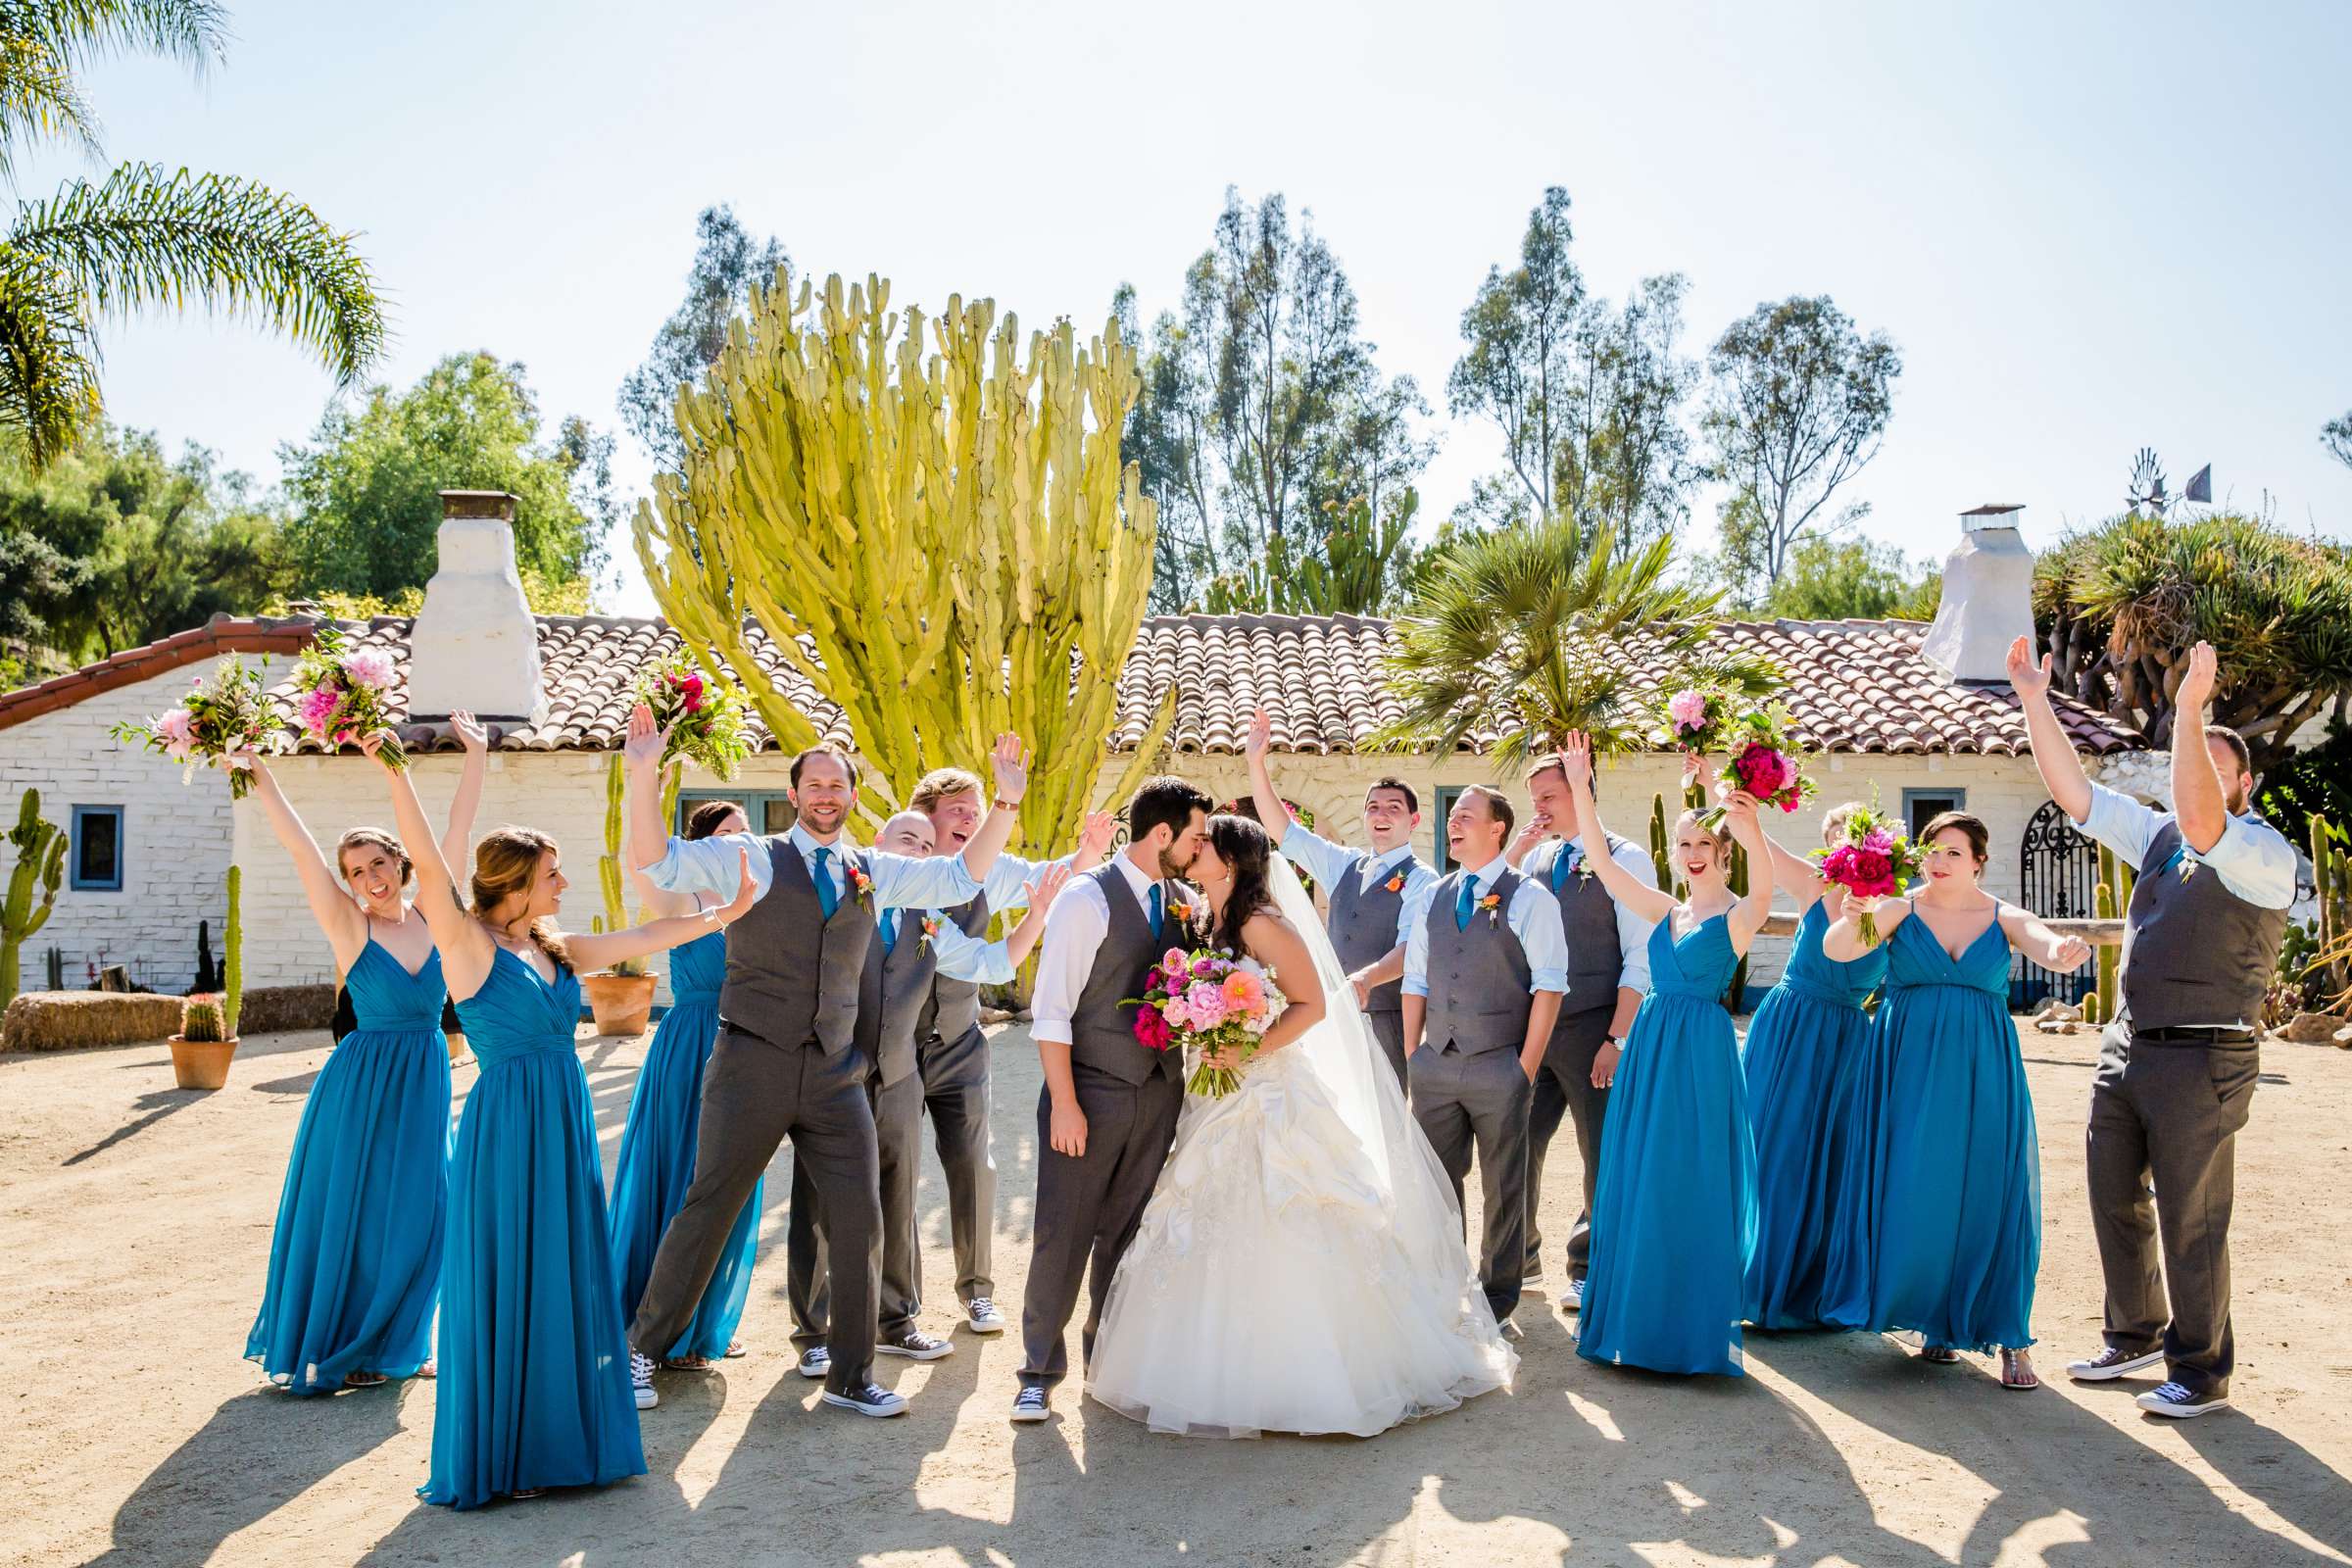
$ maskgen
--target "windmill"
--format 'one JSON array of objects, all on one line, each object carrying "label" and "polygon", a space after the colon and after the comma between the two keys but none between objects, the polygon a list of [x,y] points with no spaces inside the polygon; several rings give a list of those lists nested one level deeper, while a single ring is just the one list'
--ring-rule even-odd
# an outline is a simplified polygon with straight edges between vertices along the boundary
[{"label": "windmill", "polygon": [[2153,448],[2143,446],[2134,458],[2127,497],[2127,508],[2133,513],[2146,511],[2160,517],[2168,514],[2172,507],[2180,501],[2209,505],[2211,501],[2211,464],[2204,466],[2191,477],[2182,493],[2177,497],[2168,495],[2166,474]]}]

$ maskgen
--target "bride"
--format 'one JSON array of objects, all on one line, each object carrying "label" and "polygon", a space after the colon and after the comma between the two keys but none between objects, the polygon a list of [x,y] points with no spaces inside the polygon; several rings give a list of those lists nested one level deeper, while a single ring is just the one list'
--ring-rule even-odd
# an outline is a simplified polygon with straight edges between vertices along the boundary
[{"label": "bride", "polygon": [[1461,1217],[1439,1161],[1414,1123],[1301,885],[1255,820],[1218,815],[1190,875],[1206,896],[1209,945],[1261,966],[1289,1005],[1243,1064],[1240,1089],[1222,1098],[1188,1097],[1166,1165],[1114,1276],[1088,1376],[1089,1392],[1104,1404],[1162,1433],[1252,1438],[1262,1431],[1369,1436],[1510,1383],[1518,1358],[1501,1338],[1462,1240]]}]

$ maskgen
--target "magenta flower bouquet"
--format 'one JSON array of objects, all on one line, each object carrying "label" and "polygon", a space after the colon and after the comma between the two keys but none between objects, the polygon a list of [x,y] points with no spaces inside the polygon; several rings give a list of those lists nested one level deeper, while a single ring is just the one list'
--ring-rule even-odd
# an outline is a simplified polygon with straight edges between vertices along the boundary
[{"label": "magenta flower bouquet", "polygon": [[209,688],[202,677],[196,678],[181,704],[149,720],[120,722],[109,731],[118,740],[162,755],[183,765],[183,783],[190,781],[197,767],[221,767],[229,773],[232,800],[242,800],[254,786],[244,752],[266,753],[276,748],[276,727],[258,670],[248,669],[231,654],[216,662]]},{"label": "magenta flower bouquet", "polygon": [[[1777,703],[1743,713],[1730,725],[1724,743],[1729,759],[1718,775],[1721,783],[1731,790],[1745,791],[1761,805],[1793,812],[1816,793],[1816,783],[1803,775],[1796,764],[1797,750],[1789,736],[1790,722],[1785,707]],[[1706,815],[1710,827],[1721,820],[1722,809],[1719,806]]]},{"label": "magenta flower bouquet", "polygon": [[661,763],[664,766],[681,758],[696,762],[722,780],[732,780],[737,765],[749,753],[749,740],[745,733],[743,701],[730,685],[709,679],[684,654],[677,654],[652,667],[639,683],[636,696],[650,708],[658,730],[667,731],[669,738]]},{"label": "magenta flower bouquet", "polygon": [[[1920,847],[1888,819],[1873,799],[1873,805],[1853,811],[1846,821],[1844,842],[1812,853],[1823,879],[1845,889],[1850,896],[1873,900],[1894,895],[1921,874],[1924,859]],[[1866,911],[1858,917],[1859,934],[1866,945],[1875,947],[1880,939],[1874,915]]]},{"label": "magenta flower bouquet", "polygon": [[[389,651],[379,648],[351,649],[340,627],[321,626],[297,665],[295,721],[303,732],[329,748],[356,743],[371,732],[392,727],[384,695],[396,677],[396,664]],[[393,770],[407,767],[406,753],[395,738],[384,745],[378,756]]]},{"label": "magenta flower bouquet", "polygon": [[1122,1004],[1139,1007],[1133,1031],[1139,1043],[1153,1051],[1196,1051],[1200,1057],[1186,1081],[1188,1093],[1218,1099],[1240,1087],[1238,1069],[1207,1064],[1206,1055],[1220,1051],[1246,1057],[1281,1011],[1282,1000],[1256,962],[1204,950],[1170,949],[1152,972],[1145,996]]}]

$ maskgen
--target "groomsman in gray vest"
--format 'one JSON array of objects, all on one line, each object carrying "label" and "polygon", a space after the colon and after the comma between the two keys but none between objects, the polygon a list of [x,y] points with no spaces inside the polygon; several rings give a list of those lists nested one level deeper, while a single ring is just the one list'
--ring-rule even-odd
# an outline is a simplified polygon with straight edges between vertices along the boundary
[{"label": "groomsman in gray vest", "polygon": [[[1649,984],[1647,944],[1652,924],[1614,901],[1589,864],[1581,834],[1542,843],[1558,825],[1575,828],[1572,798],[1558,758],[1541,759],[1526,775],[1535,815],[1505,858],[1532,880],[1549,889],[1558,902],[1568,954],[1567,991],[1533,1090],[1530,1115],[1526,1278],[1542,1278],[1539,1219],[1546,1152],[1565,1115],[1572,1120],[1583,1165],[1583,1204],[1566,1244],[1566,1281],[1558,1301],[1565,1311],[1580,1311],[1588,1267],[1591,1220],[1608,1095],[1623,1044]],[[1646,887],[1657,886],[1655,866],[1647,850],[1611,833],[1605,848],[1610,858]]]},{"label": "groomsman in gray vest", "polygon": [[[876,1125],[882,1231],[876,1352],[926,1362],[953,1353],[953,1342],[926,1334],[916,1323],[921,1304],[920,1247],[915,1212],[926,1082],[918,1069],[918,1030],[936,983],[944,976],[971,986],[1008,983],[1037,941],[1051,904],[1069,873],[1060,862],[1051,862],[1020,897],[1030,911],[1002,942],[988,943],[928,910],[884,908],[864,960],[855,1037],[857,1051],[872,1068],[868,1086]],[[795,1160],[788,1224],[787,1285],[802,1376],[818,1380],[829,1373],[830,1276],[819,1196],[807,1162]],[[936,854],[933,818],[910,808],[892,817],[875,838],[876,851],[919,858]],[[1013,857],[1001,855],[991,876]]]},{"label": "groomsman in gray vest", "polygon": [[1134,1035],[1135,1009],[1124,1003],[1143,996],[1151,968],[1168,948],[1192,946],[1188,897],[1178,879],[1192,868],[1203,838],[1210,798],[1180,778],[1148,779],[1128,806],[1130,844],[1108,864],[1074,878],[1056,902],[1042,939],[1031,1023],[1045,1078],[1038,1108],[1037,1181],[1031,1261],[1023,1304],[1020,1386],[1009,1415],[1016,1424],[1050,1419],[1050,1390],[1066,1376],[1066,1328],[1092,1263],[1091,1298],[1081,1344],[1088,1358],[1117,1262],[1131,1241],[1173,1139],[1183,1099],[1181,1054],[1148,1049]]},{"label": "groomsman in gray vest", "polygon": [[2138,868],[2127,914],[2119,1017],[2104,1030],[2092,1093],[2087,1142],[2088,1189],[2105,1280],[2105,1348],[2068,1368],[2077,1381],[2109,1381],[2165,1363],[2167,1381],[2136,1399],[2152,1415],[2187,1419],[2225,1408],[2235,1354],[2230,1317],[2229,1221],[2233,1202],[2234,1138],[2247,1121],[2257,1078],[2261,1007],[2275,971],[2297,875],[2292,846],[2249,808],[2253,782],[2246,744],[2235,732],[2204,722],[2218,665],[2209,644],[2195,645],[2177,691],[2171,755],[2173,813],[2161,812],[2089,781],[2049,702],[2050,662],[2019,637],[2006,663],[2028,721],[2035,763],[2054,800],[2082,830]]},{"label": "groomsman in gray vest", "polygon": [[[944,961],[916,1021],[917,1070],[948,1190],[951,1236],[956,1270],[956,1287],[965,1326],[976,1335],[1004,1333],[1007,1321],[994,1300],[993,1237],[996,1178],[991,1140],[992,1093],[989,1044],[980,1026],[978,1004],[979,986],[994,980],[959,977]],[[1087,816],[1075,853],[1052,861],[1033,861],[1009,853],[1000,855],[975,899],[931,914],[974,939],[984,939],[993,915],[1023,909],[1029,903],[1028,888],[1058,866],[1076,874],[1100,865],[1113,839],[1116,820],[1106,811]],[[920,779],[906,804],[931,820],[935,854],[959,853],[980,825],[987,809],[982,779],[965,769],[947,767],[933,770]],[[919,1300],[920,1251],[909,1265]],[[1012,961],[1016,967],[1029,949],[1024,945]]]},{"label": "groomsman in gray vest", "polygon": [[718,1040],[706,1069],[693,1182],[664,1234],[628,1336],[638,1408],[656,1405],[652,1358],[673,1345],[696,1309],[742,1207],[786,1135],[810,1171],[836,1260],[824,1402],[873,1416],[899,1416],[906,1401],[872,1382],[881,1230],[878,1143],[867,1082],[874,1064],[857,1048],[856,1027],[866,955],[882,910],[954,904],[974,894],[1007,839],[1028,777],[1024,749],[1016,737],[1000,737],[993,759],[999,812],[957,857],[921,858],[869,851],[843,841],[842,828],[857,800],[858,765],[840,750],[822,745],[796,756],[789,776],[798,820],[786,835],[729,835],[693,841],[666,836],[657,774],[665,740],[642,705],[632,714],[623,759],[628,775],[631,854],[657,887],[733,898],[745,853],[759,899],[730,931]]},{"label": "groomsman in gray vest", "polygon": [[1346,848],[1322,837],[1293,819],[1267,769],[1272,721],[1262,708],[1254,712],[1246,745],[1253,800],[1260,820],[1283,853],[1322,886],[1328,901],[1327,930],[1340,962],[1347,967],[1357,1000],[1401,1084],[1405,1081],[1401,983],[1406,936],[1406,911],[1427,895],[1437,873],[1412,853],[1412,837],[1419,823],[1418,799],[1412,787],[1397,777],[1380,777],[1366,791],[1362,808],[1369,851]]},{"label": "groomsman in gray vest", "polygon": [[1519,876],[1501,858],[1515,818],[1506,796],[1483,785],[1464,790],[1447,818],[1447,843],[1458,869],[1435,881],[1410,914],[1402,985],[1402,1023],[1412,1112],[1461,1198],[1475,1147],[1483,1191],[1482,1285],[1498,1323],[1511,1338],[1525,1270],[1530,1101],[1565,992],[1568,956],[1557,903],[1544,886]]}]

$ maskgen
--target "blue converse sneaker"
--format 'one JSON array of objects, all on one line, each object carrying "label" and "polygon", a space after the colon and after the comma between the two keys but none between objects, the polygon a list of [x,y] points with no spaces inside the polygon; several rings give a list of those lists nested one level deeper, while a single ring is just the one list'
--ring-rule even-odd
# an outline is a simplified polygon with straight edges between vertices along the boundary
[{"label": "blue converse sneaker", "polygon": [[2137,1396],[2136,1403],[2149,1414],[2170,1419],[2190,1419],[2229,1408],[2230,1402],[2226,1395],[2196,1392],[2180,1383],[2168,1381],[2154,1390]]}]

